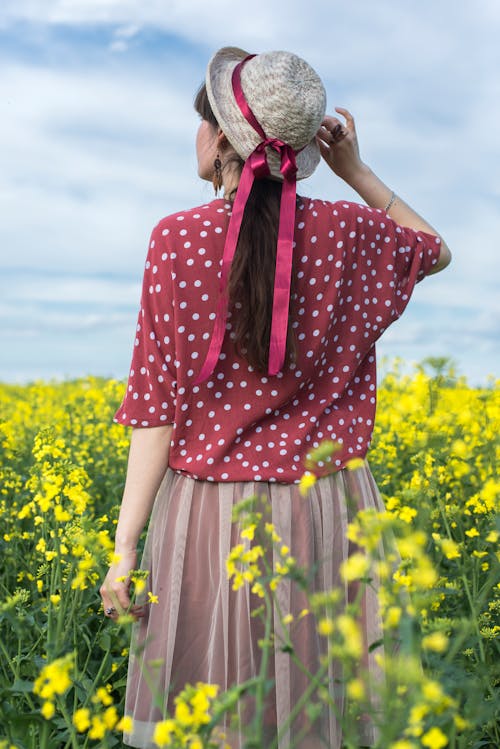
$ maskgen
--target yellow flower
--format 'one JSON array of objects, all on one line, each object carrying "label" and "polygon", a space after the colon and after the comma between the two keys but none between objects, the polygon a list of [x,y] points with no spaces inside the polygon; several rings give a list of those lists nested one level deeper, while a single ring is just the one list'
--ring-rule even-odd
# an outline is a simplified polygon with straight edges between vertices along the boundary
[{"label": "yellow flower", "polygon": [[319,621],[318,626],[318,632],[324,636],[328,636],[333,633],[334,629],[334,624],[331,618],[325,617]]},{"label": "yellow flower", "polygon": [[83,732],[87,730],[91,725],[90,716],[90,710],[87,708],[79,708],[73,715],[73,724],[78,732]]},{"label": "yellow flower", "polygon": [[109,685],[106,687],[99,687],[96,691],[92,698],[92,703],[96,704],[100,703],[105,706],[108,706],[112,704],[113,700],[110,694],[110,687]]},{"label": "yellow flower", "polygon": [[102,717],[103,721],[108,729],[112,730],[115,727],[119,719],[115,705],[107,708]]},{"label": "yellow flower", "polygon": [[58,503],[54,508],[54,514],[55,518],[58,522],[65,523],[67,522],[72,518],[69,512],[61,507]]},{"label": "yellow flower", "polygon": [[384,623],[387,628],[394,628],[398,626],[401,618],[402,611],[399,606],[392,606],[387,609],[387,611],[384,619]]},{"label": "yellow flower", "polygon": [[451,449],[454,454],[462,458],[467,458],[468,450],[467,446],[463,440],[456,440],[453,444]]},{"label": "yellow flower", "polygon": [[362,701],[365,697],[365,687],[361,679],[355,678],[348,682],[346,689],[348,697],[355,701]]},{"label": "yellow flower", "polygon": [[402,520],[408,524],[411,524],[412,520],[417,516],[417,509],[406,506],[402,506],[397,513],[397,514]]},{"label": "yellow flower", "polygon": [[355,552],[342,562],[340,569],[341,576],[344,581],[349,582],[360,579],[366,576],[369,568],[369,560],[362,552]]},{"label": "yellow flower", "polygon": [[107,729],[106,725],[100,716],[93,716],[90,729],[88,733],[88,737],[92,739],[99,739],[104,738]]},{"label": "yellow flower", "polygon": [[364,459],[358,457],[352,459],[348,461],[347,462],[345,467],[350,471],[353,471],[359,468],[364,467],[365,463]]},{"label": "yellow flower", "polygon": [[175,712],[175,718],[177,722],[186,727],[192,725],[192,715],[189,706],[184,702],[178,699],[177,699],[176,703]]},{"label": "yellow flower", "polygon": [[448,740],[442,731],[437,727],[433,727],[426,733],[421,737],[421,742],[424,747],[428,747],[428,749],[441,749],[448,744]]},{"label": "yellow flower", "polygon": [[361,630],[357,622],[350,616],[346,614],[341,614],[336,619],[336,625],[339,631],[342,635],[344,639],[344,648],[346,653],[352,657],[357,658],[361,656],[363,647],[362,642]]},{"label": "yellow flower", "polygon": [[56,606],[60,603],[61,597],[59,594],[53,594],[50,596],[50,600],[53,605]]},{"label": "yellow flower", "polygon": [[[259,581],[255,581],[251,589],[251,592],[257,595],[258,597],[263,598],[265,597],[265,593],[264,588],[260,582]],[[270,583],[271,588],[271,584],[275,581],[272,580]]]},{"label": "yellow flower", "polygon": [[133,729],[133,719],[129,716],[123,716],[117,725],[115,729],[125,732],[131,732]]},{"label": "yellow flower", "polygon": [[148,603],[154,604],[158,604],[159,603],[159,599],[157,595],[154,594],[150,591],[148,591]]},{"label": "yellow flower", "polygon": [[424,703],[420,703],[413,706],[410,711],[409,720],[410,725],[420,725],[429,711],[429,707]]},{"label": "yellow flower", "polygon": [[281,540],[280,536],[277,533],[273,524],[274,523],[266,522],[264,527],[265,529],[266,535],[267,533],[271,537],[274,542],[280,542]]},{"label": "yellow flower", "polygon": [[438,631],[425,636],[422,640],[422,647],[427,650],[429,650],[440,653],[445,651],[448,646],[448,639],[444,633]]},{"label": "yellow flower", "polygon": [[41,712],[44,718],[48,720],[53,717],[53,716],[55,712],[55,707],[53,703],[48,701],[47,701],[42,705]]},{"label": "yellow flower", "polygon": [[144,579],[140,578],[134,580],[135,586],[135,590],[136,594],[139,594],[143,592],[146,586]]},{"label": "yellow flower", "polygon": [[438,577],[436,570],[431,565],[430,560],[424,558],[418,561],[419,563],[413,574],[413,580],[418,587],[426,589],[431,588],[436,584]]},{"label": "yellow flower", "polygon": [[240,535],[241,537],[249,540],[253,540],[254,538],[256,527],[257,527],[255,523],[249,525],[241,531]]},{"label": "yellow flower", "polygon": [[43,699],[50,700],[55,694],[62,695],[71,685],[71,681],[69,673],[73,668],[74,657],[71,653],[70,655],[57,659],[51,663],[44,666],[34,683],[33,691]]},{"label": "yellow flower", "polygon": [[315,484],[317,480],[315,475],[309,472],[305,472],[301,478],[299,484],[299,492],[302,496],[306,497],[309,491]]},{"label": "yellow flower", "polygon": [[443,697],[443,692],[441,686],[438,682],[432,680],[428,680],[423,684],[422,691],[425,698],[428,702],[435,703],[440,701]]},{"label": "yellow flower", "polygon": [[456,727],[458,731],[464,731],[466,728],[470,727],[470,722],[463,718],[462,716],[458,715],[454,715],[453,719]]},{"label": "yellow flower", "polygon": [[445,556],[449,559],[460,558],[460,553],[459,548],[456,542],[451,539],[443,539],[441,542],[441,547]]},{"label": "yellow flower", "polygon": [[465,535],[466,535],[471,538],[472,538],[476,537],[480,535],[479,532],[476,527],[474,527],[470,529],[466,531],[465,530]]},{"label": "yellow flower", "polygon": [[170,740],[175,729],[175,723],[172,719],[162,721],[156,724],[153,736],[153,740],[156,745],[160,747],[164,747],[170,745]]}]

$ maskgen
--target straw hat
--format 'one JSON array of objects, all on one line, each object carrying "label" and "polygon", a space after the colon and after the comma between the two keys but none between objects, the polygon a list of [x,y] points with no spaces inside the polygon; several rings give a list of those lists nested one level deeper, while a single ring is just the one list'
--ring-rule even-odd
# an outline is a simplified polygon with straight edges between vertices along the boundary
[{"label": "straw hat", "polygon": [[[241,84],[246,100],[268,138],[277,138],[290,145],[297,153],[297,179],[306,178],[313,173],[320,159],[320,152],[315,140],[315,136],[325,115],[326,99],[325,89],[317,73],[300,57],[286,51],[274,51],[257,55],[246,62],[241,71]],[[206,77],[207,94],[216,119],[231,144],[239,155],[246,160],[261,141],[261,137],[244,117],[234,97],[231,80],[233,71],[237,64],[250,54],[236,47],[226,47],[219,50],[209,62]],[[267,154],[271,176],[281,180],[279,155],[268,147]]]}]

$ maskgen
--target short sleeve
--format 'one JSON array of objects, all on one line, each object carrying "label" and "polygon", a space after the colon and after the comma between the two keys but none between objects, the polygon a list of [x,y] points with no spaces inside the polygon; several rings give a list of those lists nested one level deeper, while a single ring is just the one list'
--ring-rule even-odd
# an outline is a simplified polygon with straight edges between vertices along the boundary
[{"label": "short sleeve", "polygon": [[416,284],[432,271],[439,259],[441,248],[441,240],[437,236],[398,225],[384,211],[373,209],[355,204],[349,204],[349,226],[354,258],[363,298],[369,305],[385,312],[384,317],[388,322],[401,316],[409,301]]},{"label": "short sleeve", "polygon": [[168,254],[163,247],[161,228],[158,224],[152,233],[144,271],[140,308],[138,316],[133,353],[125,396],[120,407],[114,417],[114,422],[133,427],[153,427],[174,422],[176,393],[173,318],[174,309],[171,291],[172,282],[168,262]]}]

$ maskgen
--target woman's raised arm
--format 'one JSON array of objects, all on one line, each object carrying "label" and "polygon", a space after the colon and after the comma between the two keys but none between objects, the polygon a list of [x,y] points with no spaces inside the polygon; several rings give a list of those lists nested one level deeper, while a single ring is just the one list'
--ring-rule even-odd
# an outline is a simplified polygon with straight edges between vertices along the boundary
[{"label": "woman's raised arm", "polygon": [[316,138],[323,158],[330,168],[353,189],[357,192],[369,207],[390,211],[391,218],[399,225],[438,236],[441,240],[441,250],[438,262],[431,272],[435,273],[446,267],[451,259],[451,253],[447,245],[439,233],[404,201],[398,196],[361,160],[355,126],[354,119],[348,110],[339,107],[335,110],[345,118],[344,125],[338,118],[331,116],[325,117]]}]

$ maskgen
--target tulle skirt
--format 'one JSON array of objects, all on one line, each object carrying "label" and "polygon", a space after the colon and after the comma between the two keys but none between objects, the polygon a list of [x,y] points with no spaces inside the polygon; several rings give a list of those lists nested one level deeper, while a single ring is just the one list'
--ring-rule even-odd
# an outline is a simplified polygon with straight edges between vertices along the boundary
[{"label": "tulle skirt", "polygon": [[[157,495],[150,522],[142,564],[149,572],[147,587],[159,600],[147,606],[146,616],[134,624],[124,713],[133,719],[134,729],[123,737],[126,745],[153,749],[154,725],[164,717],[165,706],[173,715],[175,695],[188,683],[202,682],[219,685],[221,691],[257,675],[263,654],[259,642],[265,633],[262,618],[250,614],[263,603],[247,584],[235,592],[226,572],[226,560],[232,547],[241,542],[239,524],[231,522],[233,506],[244,498],[257,496],[270,513],[268,518],[298,564],[309,571],[308,593],[340,588],[346,603],[356,597],[356,585],[343,583],[338,568],[354,549],[346,536],[347,525],[358,509],[373,508],[380,512],[385,508],[367,464],[353,471],[343,470],[317,481],[306,498],[299,495],[298,486],[263,482],[216,483],[191,479],[168,469]],[[346,705],[341,662],[331,660],[327,682],[335,702],[335,710],[325,705],[314,723],[305,711],[299,713],[290,729],[280,736],[279,749],[324,747],[340,749],[343,740],[339,719]],[[271,655],[268,676],[273,685],[267,696],[265,718],[271,746],[276,727],[282,726],[309,684],[309,680],[279,645],[281,623],[274,609],[275,647]],[[326,647],[326,638],[318,633],[315,616],[299,614],[310,607],[305,593],[295,582],[287,579],[279,583],[276,593],[281,614],[293,614],[294,620],[288,625],[295,654],[312,674],[317,672]],[[382,651],[381,645],[372,653],[368,647],[383,637],[377,599],[378,579],[371,572],[372,584],[363,587],[359,623],[363,638],[361,665],[369,674],[368,685],[383,679],[374,654]],[[369,718],[359,722],[359,744],[369,746],[377,741],[377,728]],[[227,725],[225,730],[231,749],[240,749],[244,744],[244,731]],[[242,702],[243,719],[251,718],[251,704]],[[274,565],[280,551],[274,550]]]}]

